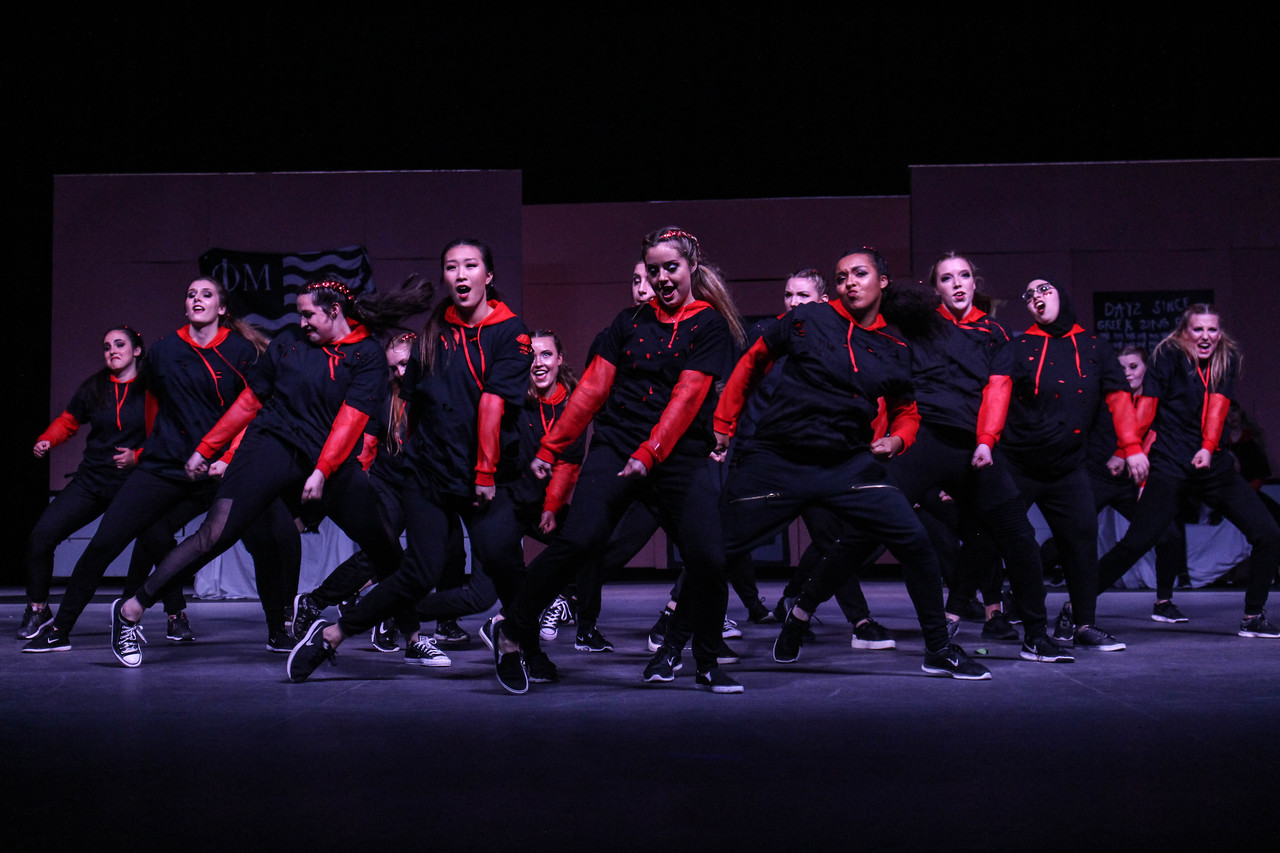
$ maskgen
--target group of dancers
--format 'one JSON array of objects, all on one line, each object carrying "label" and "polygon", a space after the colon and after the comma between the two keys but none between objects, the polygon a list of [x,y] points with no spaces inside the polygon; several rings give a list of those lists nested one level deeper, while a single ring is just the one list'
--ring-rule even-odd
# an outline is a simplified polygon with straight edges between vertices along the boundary
[{"label": "group of dancers", "polygon": [[[311,281],[296,294],[299,323],[270,339],[228,314],[222,285],[201,277],[186,289],[186,325],[146,349],[141,334],[123,324],[106,332],[103,370],[89,379],[34,446],[38,457],[88,423],[90,436],[77,475],[50,505],[31,535],[23,652],[69,651],[72,630],[111,560],[136,541],[124,594],[112,605],[111,647],[124,666],[141,664],[144,610],[163,601],[172,642],[192,640],[181,589],[203,565],[242,539],[252,557],[271,650],[287,654],[287,677],[304,682],[350,638],[393,625],[404,636],[406,663],[450,665],[421,620],[451,620],[502,605],[480,632],[493,651],[497,681],[511,694],[560,678],[540,642],[567,586],[579,583],[579,650],[612,648],[595,627],[603,565],[638,507],[678,545],[685,571],[652,636],[644,683],[671,683],[691,651],[697,687],[717,694],[743,691],[721,666],[738,660],[724,642],[729,577],[758,622],[770,614],[755,597],[749,553],[802,516],[813,538],[782,607],[773,656],[781,664],[798,660],[815,609],[834,595],[854,625],[854,648],[892,648],[858,588],[858,572],[886,548],[897,558],[924,637],[924,672],[966,680],[987,680],[991,673],[954,642],[957,615],[944,599],[944,568],[920,514],[940,500],[949,506],[963,557],[945,571],[952,592],[983,593],[987,636],[1020,641],[1023,660],[1065,664],[1080,650],[1116,651],[1125,645],[1096,624],[1097,596],[1168,533],[1181,500],[1191,494],[1218,510],[1245,534],[1254,552],[1239,636],[1280,638],[1263,610],[1280,555],[1280,529],[1218,444],[1242,357],[1211,305],[1194,305],[1151,355],[1125,351],[1146,369],[1136,382],[1108,342],[1079,327],[1067,293],[1049,280],[1034,280],[1022,292],[1031,326],[1013,333],[975,306],[978,272],[967,258],[950,252],[932,265],[926,287],[891,284],[887,264],[875,248],[851,248],[837,260],[831,286],[812,268],[787,279],[785,313],[747,332],[723,278],[693,234],[673,226],[644,236],[630,304],[597,337],[578,381],[553,330],[529,331],[496,293],[493,252],[478,239],[453,240],[441,254],[440,293],[420,275],[392,293],[357,296],[335,278]],[[312,592],[299,593],[300,529],[326,515],[361,549]],[[1058,543],[1070,598],[1050,631],[1039,550],[1026,512],[1038,504]],[[56,616],[48,602],[53,548],[99,514],[103,521],[74,569]],[[1097,491],[1130,514],[1130,531],[1100,562],[1095,554]],[[1153,619],[1180,621],[1165,559]],[[466,526],[474,563],[469,582],[446,583],[464,563],[462,527]],[[1000,604],[1004,567],[1023,635],[1019,636]],[[200,529],[175,547],[174,532],[203,512]],[[548,543],[526,567],[523,537]],[[324,619],[326,607],[339,604],[338,621]]]}]

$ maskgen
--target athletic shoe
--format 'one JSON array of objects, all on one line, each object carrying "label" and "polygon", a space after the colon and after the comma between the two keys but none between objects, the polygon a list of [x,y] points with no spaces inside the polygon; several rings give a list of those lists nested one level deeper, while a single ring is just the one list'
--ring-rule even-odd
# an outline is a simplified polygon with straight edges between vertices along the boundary
[{"label": "athletic shoe", "polygon": [[522,653],[518,650],[504,653],[500,649],[498,642],[499,630],[492,619],[485,624],[491,628],[491,640],[493,644],[496,677],[501,686],[509,692],[517,695],[526,693],[529,688],[529,678],[525,665]]},{"label": "athletic shoe", "polygon": [[459,626],[458,622],[453,619],[443,619],[437,621],[436,628],[431,638],[439,648],[461,648],[467,646],[471,639],[471,635]]},{"label": "athletic shoe", "polygon": [[47,605],[40,610],[36,611],[29,602],[25,609],[20,627],[16,634],[16,639],[31,639],[36,637],[44,628],[52,623],[54,616],[53,608]]},{"label": "athletic shoe", "polygon": [[897,644],[883,625],[868,616],[866,620],[860,624],[853,626],[853,639],[849,641],[850,647],[857,649],[890,649],[897,648]]},{"label": "athletic shoe", "polygon": [[1257,615],[1242,620],[1238,636],[1248,638],[1280,638],[1280,628],[1267,621],[1265,609]]},{"label": "athletic shoe", "polygon": [[1010,590],[1002,590],[1001,599],[1001,608],[1011,623],[1016,625],[1024,622],[1021,609],[1014,598]]},{"label": "athletic shoe", "polygon": [[614,648],[613,644],[595,627],[579,628],[576,636],[575,649],[579,651],[594,652],[612,652]]},{"label": "athletic shoe", "polygon": [[425,637],[420,634],[418,638],[409,643],[405,651],[404,663],[409,664],[430,667],[446,667],[451,666],[451,659],[443,652],[439,650],[431,639]]},{"label": "athletic shoe", "polygon": [[675,651],[663,647],[657,650],[646,667],[643,674],[643,681],[647,683],[668,683],[674,681],[676,672],[682,668],[681,655],[679,651]]},{"label": "athletic shoe", "polygon": [[1184,615],[1172,601],[1156,602],[1151,617],[1153,621],[1165,623],[1181,623],[1188,622],[1189,618]]},{"label": "athletic shoe", "polygon": [[539,632],[542,639],[552,641],[557,638],[559,625],[572,623],[572,619],[568,601],[563,595],[557,595],[553,601],[543,612],[539,621]]},{"label": "athletic shoe", "polygon": [[804,634],[808,627],[807,623],[798,619],[789,613],[774,644],[773,653],[774,660],[779,663],[792,663],[797,660],[804,640]]},{"label": "athletic shoe", "polygon": [[312,624],[321,617],[323,610],[315,605],[310,595],[306,593],[300,593],[294,597],[291,624],[291,632],[295,640],[300,640],[307,635]]},{"label": "athletic shoe", "polygon": [[1085,625],[1076,629],[1074,633],[1074,645],[1078,648],[1100,651],[1118,651],[1126,649],[1126,645],[1108,633],[1094,626]]},{"label": "athletic shoe", "polygon": [[490,618],[483,623],[479,632],[481,639],[490,651],[494,651],[496,647],[494,636],[496,625],[504,618],[499,614]]},{"label": "athletic shoe", "polygon": [[715,652],[717,664],[722,665],[736,664],[741,660],[740,656],[735,652],[722,640]]},{"label": "athletic shoe", "polygon": [[934,675],[942,675],[961,680],[989,680],[992,674],[986,667],[968,658],[962,648],[955,644],[949,644],[939,651],[926,651],[925,660],[921,667],[924,672]]},{"label": "athletic shoe", "polygon": [[1047,636],[1041,636],[1037,638],[1025,641],[1022,646],[1020,656],[1023,660],[1054,663],[1070,663],[1075,661],[1072,653]]},{"label": "athletic shoe", "polygon": [[544,651],[539,650],[526,656],[525,661],[526,672],[530,683],[555,683],[559,681],[557,668]]},{"label": "athletic shoe", "polygon": [[963,597],[949,596],[945,609],[947,613],[957,615],[968,621],[981,623],[986,620],[986,611],[983,603],[974,596]]},{"label": "athletic shoe", "polygon": [[384,620],[374,627],[371,632],[371,643],[377,651],[385,653],[393,653],[401,649],[397,639],[398,633],[393,620]]},{"label": "athletic shoe", "polygon": [[340,618],[345,616],[355,609],[360,600],[360,595],[357,591],[357,593],[339,602],[337,609]]},{"label": "athletic shoe", "polygon": [[1020,639],[1019,633],[1013,626],[1002,611],[995,611],[983,626],[981,635],[984,640],[993,641],[1016,641]]},{"label": "athletic shoe", "polygon": [[796,604],[797,598],[793,596],[789,597],[781,597],[775,606],[773,612],[774,618],[776,623],[783,623],[794,605]]},{"label": "athletic shoe", "polygon": [[946,627],[948,639],[949,641],[953,641],[959,634],[961,624],[961,620],[958,618],[953,619],[948,617]]},{"label": "athletic shoe", "polygon": [[269,634],[266,646],[267,650],[274,653],[290,653],[295,645],[295,641],[284,625],[274,626],[269,628]]},{"label": "athletic shoe", "polygon": [[175,614],[169,615],[167,621],[166,639],[173,642],[193,642],[195,638],[188,621],[185,611]]},{"label": "athletic shoe", "polygon": [[330,623],[322,619],[316,619],[309,627],[306,633],[290,652],[286,665],[286,673],[290,680],[296,683],[304,682],[326,659],[331,665],[336,666],[336,650],[322,637],[322,632]]},{"label": "athletic shoe", "polygon": [[765,600],[761,597],[756,604],[748,608],[748,621],[754,624],[772,624],[776,622],[775,614],[769,610],[765,604]]},{"label": "athletic shoe", "polygon": [[1052,636],[1054,640],[1060,643],[1072,642],[1076,633],[1073,621],[1070,603],[1065,603],[1057,618]]},{"label": "athletic shoe", "polygon": [[65,633],[53,627],[51,622],[34,637],[29,640],[20,650],[24,653],[37,653],[68,651],[72,648],[69,639]]},{"label": "athletic shoe", "polygon": [[722,639],[741,638],[743,635],[736,622],[730,619],[726,616],[723,624],[722,635]]},{"label": "athletic shoe", "polygon": [[663,644],[673,613],[670,609],[664,608],[648,635],[647,645],[650,652],[658,652]]},{"label": "athletic shoe", "polygon": [[122,664],[131,668],[139,666],[142,659],[140,645],[146,643],[140,622],[130,622],[122,616],[123,597],[113,601],[111,616],[111,643],[113,653]]},{"label": "athletic shoe", "polygon": [[704,673],[698,672],[695,678],[695,688],[719,694],[732,694],[744,692],[744,687],[721,670],[717,668]]}]

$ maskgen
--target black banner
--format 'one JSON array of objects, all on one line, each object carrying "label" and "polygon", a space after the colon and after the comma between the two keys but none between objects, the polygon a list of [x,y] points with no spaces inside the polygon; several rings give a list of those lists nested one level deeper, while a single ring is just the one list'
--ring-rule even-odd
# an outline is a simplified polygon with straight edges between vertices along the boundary
[{"label": "black banner", "polygon": [[1093,299],[1094,332],[1110,340],[1117,351],[1129,345],[1143,346],[1149,354],[1158,343],[1175,328],[1181,316],[1190,305],[1198,303],[1212,304],[1214,291],[1210,289],[1190,290],[1115,291],[1094,292]]}]

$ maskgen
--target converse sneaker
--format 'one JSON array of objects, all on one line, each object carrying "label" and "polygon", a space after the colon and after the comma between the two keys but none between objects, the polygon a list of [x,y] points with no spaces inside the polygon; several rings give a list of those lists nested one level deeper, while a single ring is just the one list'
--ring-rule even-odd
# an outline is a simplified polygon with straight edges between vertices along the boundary
[{"label": "converse sneaker", "polygon": [[1154,606],[1151,618],[1154,621],[1165,623],[1181,623],[1188,622],[1189,618],[1184,615],[1174,603],[1171,601],[1156,602]]},{"label": "converse sneaker", "polygon": [[184,610],[177,614],[172,614],[168,616],[167,622],[166,639],[172,642],[193,642],[195,638]]},{"label": "converse sneaker", "polygon": [[141,661],[141,644],[146,642],[140,623],[127,621],[122,614],[123,599],[117,599],[112,603],[111,620],[111,643],[113,653],[122,664],[131,668],[140,666]]},{"label": "converse sneaker", "polygon": [[885,628],[873,619],[869,617],[859,624],[854,626],[852,634],[851,647],[856,650],[875,650],[892,649],[896,648],[896,642]]},{"label": "converse sneaker", "polygon": [[1075,661],[1072,653],[1047,636],[1040,637],[1028,640],[1023,643],[1020,653],[1022,659],[1032,661],[1056,663],[1070,663]]},{"label": "converse sneaker", "polygon": [[698,672],[695,678],[695,688],[719,694],[734,694],[744,692],[744,687],[718,668],[704,672]]},{"label": "converse sneaker", "polygon": [[961,647],[955,644],[950,644],[937,651],[926,651],[925,660],[921,667],[924,672],[934,675],[941,675],[962,680],[989,680],[992,674],[986,667],[969,659]]},{"label": "converse sneaker", "polygon": [[425,637],[420,634],[418,638],[409,643],[405,651],[404,663],[409,664],[430,667],[447,667],[451,665],[451,659],[443,652],[439,650],[431,639]]},{"label": "converse sneaker", "polygon": [[723,624],[722,635],[722,639],[741,638],[743,635],[736,622],[730,619],[726,616]]},{"label": "converse sneaker", "polygon": [[52,623],[54,616],[53,608],[47,605],[39,610],[35,610],[30,602],[25,609],[20,627],[16,634],[16,639],[31,639],[36,637],[44,628]]},{"label": "converse sneaker", "polygon": [[556,640],[558,634],[558,629],[561,624],[569,624],[573,621],[568,600],[562,595],[557,595],[551,604],[543,612],[539,621],[539,633],[541,638],[550,641]]}]

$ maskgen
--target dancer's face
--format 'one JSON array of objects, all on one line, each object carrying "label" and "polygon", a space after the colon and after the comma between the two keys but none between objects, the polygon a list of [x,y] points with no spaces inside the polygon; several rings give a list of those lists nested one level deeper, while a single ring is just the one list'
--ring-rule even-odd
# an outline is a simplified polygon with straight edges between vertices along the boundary
[{"label": "dancer's face", "polygon": [[812,279],[792,277],[786,281],[784,288],[784,302],[786,309],[790,310],[800,304],[818,301],[827,302],[826,293],[819,295],[817,285]]},{"label": "dancer's face", "polygon": [[940,262],[936,270],[936,282],[935,287],[945,307],[958,319],[964,317],[972,306],[976,288],[975,277],[970,263],[965,258],[952,258]]},{"label": "dancer's face", "polygon": [[836,290],[843,305],[855,317],[878,307],[883,290],[888,286],[888,278],[878,274],[872,256],[862,253],[854,253],[840,259],[837,263],[834,276]]},{"label": "dancer's face", "polygon": [[634,305],[638,306],[649,301],[654,298],[654,291],[647,278],[645,264],[641,262],[634,266],[631,284]]},{"label": "dancer's face", "polygon": [[1057,320],[1060,312],[1060,299],[1057,289],[1045,280],[1034,280],[1027,285],[1022,297],[1030,314],[1035,322],[1049,324]]},{"label": "dancer's face", "polygon": [[556,345],[554,337],[546,336],[532,337],[533,359],[531,367],[531,378],[534,386],[540,394],[544,395],[553,389],[557,381],[560,368],[563,362],[563,357]]},{"label": "dancer's face", "polygon": [[1139,391],[1142,387],[1146,369],[1146,364],[1142,357],[1135,353],[1120,355],[1119,360],[1131,391]]},{"label": "dancer's face", "polygon": [[104,336],[103,351],[105,366],[111,373],[118,375],[126,371],[136,363],[136,359],[142,355],[142,349],[134,346],[128,334],[120,330],[111,330]]},{"label": "dancer's face", "polygon": [[696,267],[691,267],[688,261],[680,251],[675,243],[663,241],[645,251],[645,267],[648,280],[662,306],[669,312],[676,310],[692,300],[692,275]]},{"label": "dancer's face", "polygon": [[1211,357],[1221,341],[1221,333],[1218,315],[1211,314],[1193,314],[1190,319],[1187,329],[1184,333],[1184,338],[1189,345],[1191,350],[1201,359],[1207,359]]},{"label": "dancer's face", "polygon": [[226,309],[221,303],[218,290],[212,283],[202,280],[198,280],[191,283],[188,288],[185,303],[186,317],[191,325],[199,327],[217,323],[220,317],[226,313]]},{"label": "dancer's face", "polygon": [[486,289],[493,279],[493,275],[485,266],[481,250],[476,247],[463,244],[449,249],[444,258],[442,266],[442,275],[444,283],[456,308],[463,313],[469,313],[486,301]]},{"label": "dancer's face", "polygon": [[323,345],[336,341],[346,333],[346,329],[342,327],[342,315],[336,304],[326,311],[306,292],[297,297],[297,309],[300,316],[301,328],[312,343]]}]

